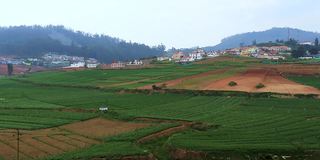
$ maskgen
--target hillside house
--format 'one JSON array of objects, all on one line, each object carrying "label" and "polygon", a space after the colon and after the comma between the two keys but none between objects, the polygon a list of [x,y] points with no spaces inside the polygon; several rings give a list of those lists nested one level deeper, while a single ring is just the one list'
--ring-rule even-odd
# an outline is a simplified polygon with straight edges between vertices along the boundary
[{"label": "hillside house", "polygon": [[140,60],[134,60],[129,62],[126,64],[130,66],[131,65],[143,65],[143,62]]},{"label": "hillside house", "polygon": [[124,68],[126,66],[125,63],[124,63],[120,61],[116,62],[111,63],[110,67],[114,69]]},{"label": "hillside house", "polygon": [[71,64],[70,67],[73,68],[78,68],[85,67],[85,62],[75,62]]},{"label": "hillside house", "polygon": [[208,52],[207,55],[207,57],[210,58],[218,57],[220,55],[216,52],[210,51],[212,52]]},{"label": "hillside house", "polygon": [[180,52],[177,52],[172,55],[172,59],[176,61],[178,61],[185,56],[184,53],[179,51]]},{"label": "hillside house", "polygon": [[171,58],[170,58],[166,56],[160,56],[162,57],[157,57],[157,61],[171,61]]},{"label": "hillside house", "polygon": [[88,68],[97,68],[97,67],[99,64],[97,60],[93,58],[89,58],[89,59],[85,61],[87,69]]}]

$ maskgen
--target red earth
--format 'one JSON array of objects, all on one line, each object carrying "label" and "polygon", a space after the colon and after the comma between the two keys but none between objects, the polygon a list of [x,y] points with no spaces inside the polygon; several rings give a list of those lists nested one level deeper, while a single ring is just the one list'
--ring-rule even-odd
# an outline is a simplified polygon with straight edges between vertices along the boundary
[{"label": "red earth", "polygon": [[[204,90],[219,90],[234,91],[257,92],[271,92],[275,93],[294,94],[316,94],[320,95],[320,90],[316,89],[316,88],[296,83],[287,79],[282,77],[280,73],[273,69],[250,69],[244,73],[223,79],[213,82],[207,86],[201,89]],[[232,80],[238,84],[235,86],[230,86],[228,85]],[[260,83],[266,86],[259,89],[255,87]]]}]

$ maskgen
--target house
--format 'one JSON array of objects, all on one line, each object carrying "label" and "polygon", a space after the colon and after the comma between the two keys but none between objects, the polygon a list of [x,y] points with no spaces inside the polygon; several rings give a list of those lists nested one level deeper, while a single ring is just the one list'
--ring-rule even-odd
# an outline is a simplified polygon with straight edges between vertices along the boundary
[{"label": "house", "polygon": [[304,41],[306,42],[301,42],[298,44],[303,45],[315,45],[314,42],[308,41]]},{"label": "house", "polygon": [[277,51],[279,53],[280,52],[284,52],[291,51],[291,48],[287,46],[272,46],[268,48],[270,51]]},{"label": "house", "polygon": [[177,52],[172,55],[172,59],[176,61],[178,60],[178,61],[182,58],[184,57],[184,53],[179,51],[180,52]]},{"label": "house", "polygon": [[210,51],[212,52],[208,52],[207,55],[207,57],[211,58],[218,57],[220,55],[216,52]]},{"label": "house", "polygon": [[130,66],[131,65],[143,65],[143,62],[140,60],[133,60],[135,61],[131,61],[126,64]]},{"label": "house", "polygon": [[223,54],[237,55],[240,55],[241,51],[241,49],[239,48],[234,48],[232,49],[228,49],[223,52]]},{"label": "house", "polygon": [[160,56],[162,57],[157,57],[157,61],[168,61],[166,60],[171,61],[171,58],[170,58],[166,56]]},{"label": "house", "polygon": [[117,68],[124,68],[125,67],[125,63],[124,63],[120,61],[116,62],[111,63],[111,65],[110,65],[112,69],[113,67],[114,69]]},{"label": "house", "polygon": [[286,58],[282,56],[272,55],[264,54],[260,54],[255,57],[257,58],[263,59],[276,60],[285,60]]},{"label": "house", "polygon": [[304,57],[299,57],[299,59],[304,60],[314,59],[313,58],[312,56],[306,56]]},{"label": "house", "polygon": [[87,69],[88,68],[97,68],[97,67],[99,64],[97,60],[93,58],[89,58],[89,59],[85,61]]},{"label": "house", "polygon": [[198,49],[189,54],[190,59],[196,60],[200,60],[203,59],[206,54],[204,50],[199,48]]},{"label": "house", "polygon": [[85,67],[85,62],[76,62],[74,63],[73,63],[69,66],[73,68],[78,68]]}]

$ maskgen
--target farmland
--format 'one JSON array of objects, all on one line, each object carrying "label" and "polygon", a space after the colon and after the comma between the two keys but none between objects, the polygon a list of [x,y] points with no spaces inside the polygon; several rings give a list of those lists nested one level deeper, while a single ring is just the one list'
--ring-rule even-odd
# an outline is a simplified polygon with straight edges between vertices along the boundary
[{"label": "farmland", "polygon": [[[314,155],[320,150],[320,107],[320,99],[306,96],[295,96],[276,94],[254,94],[235,92],[229,95],[217,94],[207,94],[190,90],[180,90],[187,86],[197,90],[196,83],[212,82],[246,72],[253,65],[261,65],[256,61],[249,59],[250,63],[244,59],[235,59],[227,62],[215,61],[206,61],[202,63],[186,65],[166,64],[157,64],[154,68],[135,70],[105,70],[57,71],[43,72],[22,76],[0,79],[0,159],[15,159],[16,145],[16,129],[21,129],[21,159],[85,159],[98,158],[119,159],[123,157],[136,158],[151,157],[161,159],[171,159],[177,155],[186,159],[196,155],[200,159],[216,157],[227,159],[237,154],[236,159],[260,158],[269,155],[286,155],[303,158],[313,158],[307,156]],[[174,80],[184,78],[184,85],[179,84],[177,92],[169,92],[173,88],[169,86],[164,91],[142,90],[136,88]],[[290,74],[286,77],[296,83],[318,87],[317,75],[300,76]],[[109,106],[108,112],[104,113],[98,111],[99,106]]]}]

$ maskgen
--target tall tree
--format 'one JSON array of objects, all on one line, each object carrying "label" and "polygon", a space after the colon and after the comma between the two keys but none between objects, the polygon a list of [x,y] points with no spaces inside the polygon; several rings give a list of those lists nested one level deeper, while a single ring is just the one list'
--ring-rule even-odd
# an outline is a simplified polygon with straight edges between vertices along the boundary
[{"label": "tall tree", "polygon": [[296,58],[302,57],[306,55],[306,51],[305,47],[301,46],[300,45],[297,49],[292,51],[292,55],[295,59]]},{"label": "tall tree", "polygon": [[315,46],[319,46],[319,39],[317,37],[315,40]]},{"label": "tall tree", "polygon": [[13,73],[13,64],[7,64],[8,77],[9,75],[10,77]]},{"label": "tall tree", "polygon": [[253,46],[257,45],[257,41],[255,40],[253,40],[252,44]]}]

